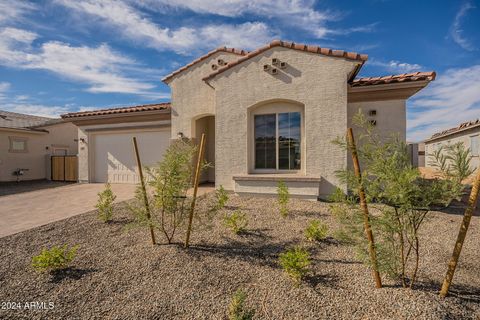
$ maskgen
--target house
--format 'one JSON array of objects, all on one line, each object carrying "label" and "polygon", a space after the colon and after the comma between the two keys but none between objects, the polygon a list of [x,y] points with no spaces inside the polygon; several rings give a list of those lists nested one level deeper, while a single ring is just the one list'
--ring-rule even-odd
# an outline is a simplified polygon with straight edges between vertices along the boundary
[{"label": "house", "polygon": [[434,157],[432,156],[435,150],[439,150],[440,148],[460,142],[464,144],[465,148],[468,148],[471,156],[472,156],[471,164],[472,168],[478,168],[480,165],[480,118],[469,122],[465,122],[456,127],[433,134],[429,139],[425,140],[426,167],[431,167],[434,162]]},{"label": "house", "polygon": [[0,181],[16,181],[17,179],[26,180],[50,179],[51,166],[50,159],[51,155],[76,155],[78,148],[76,140],[77,138],[78,130],[72,123],[57,119],[36,116],[5,111],[0,110]]},{"label": "house", "polygon": [[224,47],[217,48],[166,76],[163,80],[171,89],[171,103],[67,114],[62,117],[72,121],[79,127],[79,152],[80,180],[92,182],[112,181],[132,183],[137,181],[131,143],[131,136],[138,136],[142,158],[147,165],[159,160],[170,140],[182,137],[197,139],[205,132],[207,138],[206,159],[214,165],[203,177],[203,181],[209,181],[238,193],[275,193],[278,180],[286,181],[292,195],[314,198],[328,196],[339,183],[334,172],[350,163],[349,154],[330,143],[336,137],[344,135],[352,120],[353,115],[361,109],[383,137],[394,132],[406,139],[406,100],[434,80],[435,72],[419,72],[382,77],[355,78],[367,59],[367,55],[276,40],[252,52]]}]

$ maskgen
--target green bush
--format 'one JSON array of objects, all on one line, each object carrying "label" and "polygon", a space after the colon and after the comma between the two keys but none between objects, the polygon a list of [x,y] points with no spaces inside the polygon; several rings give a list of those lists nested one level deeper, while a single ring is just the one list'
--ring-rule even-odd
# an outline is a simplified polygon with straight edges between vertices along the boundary
[{"label": "green bush", "polygon": [[243,213],[239,210],[236,210],[236,211],[230,214],[225,214],[224,219],[224,225],[228,228],[234,233],[237,234],[241,233],[245,231],[248,224],[248,220],[245,213]]},{"label": "green bush", "polygon": [[280,264],[284,271],[292,278],[296,285],[298,285],[308,272],[308,269],[311,263],[310,260],[310,256],[309,252],[305,249],[300,247],[295,247],[280,254],[279,258]]},{"label": "green bush", "polygon": [[98,218],[104,222],[108,222],[112,219],[113,213],[113,204],[117,196],[112,191],[110,183],[105,184],[105,188],[102,192],[98,193],[98,201],[95,207],[98,209]]},{"label": "green bush", "polygon": [[68,267],[75,257],[78,246],[74,246],[70,249],[68,249],[67,245],[62,246],[64,247],[54,246],[49,250],[44,248],[40,254],[32,258],[32,267],[41,272],[46,271],[54,270],[63,269]]},{"label": "green bush", "polygon": [[252,320],[255,313],[255,309],[247,309],[245,305],[246,295],[243,291],[239,289],[233,296],[228,309],[228,320]]},{"label": "green bush", "polygon": [[309,224],[305,230],[305,236],[307,240],[312,241],[318,241],[322,240],[326,238],[328,233],[328,226],[324,223],[318,220],[312,220]]},{"label": "green bush", "polygon": [[280,212],[283,217],[287,216],[289,212],[288,209],[288,205],[290,196],[289,191],[287,186],[284,181],[279,181],[277,187],[278,201],[280,209]]},{"label": "green bush", "polygon": [[221,184],[219,188],[215,193],[216,201],[215,209],[219,210],[225,207],[226,204],[229,199],[228,193],[227,192]]}]

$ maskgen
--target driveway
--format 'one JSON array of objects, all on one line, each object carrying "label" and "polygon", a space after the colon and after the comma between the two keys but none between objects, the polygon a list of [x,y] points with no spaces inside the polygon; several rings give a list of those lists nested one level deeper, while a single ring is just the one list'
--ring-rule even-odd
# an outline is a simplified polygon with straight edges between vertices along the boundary
[{"label": "driveway", "polygon": [[[60,220],[93,210],[98,198],[96,194],[104,189],[104,184],[97,184],[76,184],[41,190],[3,196],[0,197],[0,237],[2,237]],[[112,190],[117,196],[116,202],[132,199],[134,195],[135,185],[123,184],[112,184]]]}]

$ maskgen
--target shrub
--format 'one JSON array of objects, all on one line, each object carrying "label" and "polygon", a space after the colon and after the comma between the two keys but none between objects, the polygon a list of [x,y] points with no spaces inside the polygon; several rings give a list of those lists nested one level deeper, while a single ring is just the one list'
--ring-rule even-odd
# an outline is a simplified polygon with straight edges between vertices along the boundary
[{"label": "shrub", "polygon": [[248,220],[245,213],[243,213],[239,210],[237,210],[230,214],[225,214],[224,219],[224,225],[228,228],[234,233],[237,234],[241,233],[245,231],[248,224]]},{"label": "shrub", "polygon": [[309,224],[305,230],[305,236],[307,240],[312,241],[318,241],[322,240],[326,238],[328,233],[328,226],[324,223],[318,220],[314,220],[309,223]]},{"label": "shrub", "polygon": [[98,209],[98,218],[104,222],[108,222],[112,219],[113,213],[113,203],[116,199],[116,195],[112,191],[110,183],[105,184],[105,188],[102,192],[98,193],[98,201],[95,207]]},{"label": "shrub", "polygon": [[285,217],[287,216],[289,211],[288,210],[289,196],[290,198],[289,191],[287,186],[284,181],[279,181],[277,187],[278,201],[281,215]]},{"label": "shrub", "polygon": [[228,309],[228,320],[252,320],[255,313],[255,309],[249,309],[245,306],[246,294],[240,289],[235,292],[233,296]]},{"label": "shrub", "polygon": [[[332,206],[332,210],[343,229],[339,233],[346,241],[355,245],[360,259],[365,263],[372,265],[368,252],[368,242],[365,238],[364,221],[358,202],[360,184],[364,188],[367,201],[376,214],[370,214],[370,222],[374,235],[378,269],[393,278],[401,280],[403,286],[413,287],[419,270],[422,244],[419,232],[430,210],[448,206],[452,200],[459,197],[462,193],[461,178],[467,174],[465,153],[461,147],[453,148],[448,159],[444,159],[439,168],[445,172],[444,179],[427,180],[422,178],[419,170],[411,165],[405,142],[396,135],[382,140],[361,112],[354,117],[354,122],[361,134],[357,137],[358,154],[363,170],[360,182],[351,169],[338,171],[337,176],[348,187],[350,192],[348,196],[339,191],[335,193],[338,203]],[[350,147],[343,139],[338,139],[334,142],[350,152]]]},{"label": "shrub", "polygon": [[298,285],[308,272],[308,269],[311,263],[310,260],[310,256],[309,252],[305,249],[300,247],[295,247],[280,254],[279,258],[280,264],[284,271],[292,278],[296,285]]},{"label": "shrub", "polygon": [[66,244],[63,247],[55,246],[50,249],[43,249],[40,254],[32,258],[32,267],[39,271],[59,270],[68,267],[75,257],[78,246],[74,246],[69,250]]},{"label": "shrub", "polygon": [[229,199],[228,193],[227,192],[221,184],[219,188],[219,189],[216,190],[215,195],[216,202],[214,206],[215,211],[216,210],[219,210],[225,207],[226,204]]}]

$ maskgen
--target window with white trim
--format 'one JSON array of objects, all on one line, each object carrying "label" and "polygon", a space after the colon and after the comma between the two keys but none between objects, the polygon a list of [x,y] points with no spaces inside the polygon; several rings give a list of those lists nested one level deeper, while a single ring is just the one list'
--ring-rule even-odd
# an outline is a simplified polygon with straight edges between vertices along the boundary
[{"label": "window with white trim", "polygon": [[474,136],[470,136],[470,151],[472,156],[479,156],[480,148],[480,135],[476,135]]},{"label": "window with white trim", "polygon": [[28,139],[24,137],[9,137],[10,146],[9,147],[9,152],[16,153],[28,152],[27,145],[27,141]]}]

